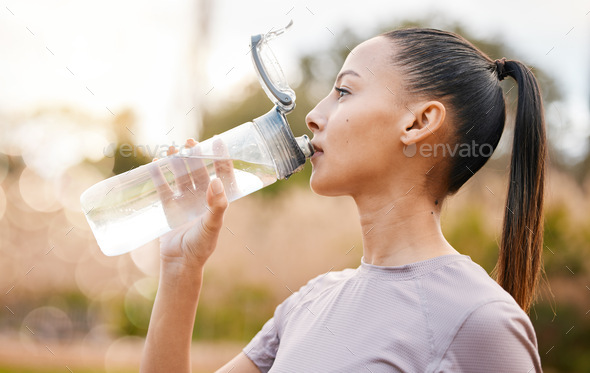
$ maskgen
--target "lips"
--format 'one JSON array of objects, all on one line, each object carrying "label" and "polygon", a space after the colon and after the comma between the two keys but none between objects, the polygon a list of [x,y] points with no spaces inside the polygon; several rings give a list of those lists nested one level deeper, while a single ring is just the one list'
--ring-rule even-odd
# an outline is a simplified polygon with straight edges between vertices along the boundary
[{"label": "lips", "polygon": [[319,145],[316,143],[314,143],[313,141],[311,142],[314,149],[315,150],[313,155],[312,158],[312,159],[317,157],[323,154],[323,148]]},{"label": "lips", "polygon": [[316,152],[323,152],[323,150],[321,146],[318,142],[315,141],[311,141],[311,143],[313,147]]}]

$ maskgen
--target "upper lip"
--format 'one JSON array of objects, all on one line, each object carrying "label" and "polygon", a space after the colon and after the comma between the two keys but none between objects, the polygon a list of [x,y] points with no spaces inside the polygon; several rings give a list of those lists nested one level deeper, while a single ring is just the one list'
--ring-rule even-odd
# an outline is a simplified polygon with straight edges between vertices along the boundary
[{"label": "upper lip", "polygon": [[319,152],[323,152],[323,151],[322,147],[315,142],[313,141],[311,141],[312,147],[313,145],[314,150],[316,153]]}]

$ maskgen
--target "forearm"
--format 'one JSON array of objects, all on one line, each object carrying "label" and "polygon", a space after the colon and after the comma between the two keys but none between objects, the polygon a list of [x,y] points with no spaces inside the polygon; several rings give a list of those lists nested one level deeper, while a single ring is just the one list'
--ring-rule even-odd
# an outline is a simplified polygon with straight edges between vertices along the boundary
[{"label": "forearm", "polygon": [[179,265],[162,262],[159,286],[152,312],[141,365],[141,373],[156,372],[190,372],[190,349],[195,317],[202,281],[203,268],[187,268]]}]

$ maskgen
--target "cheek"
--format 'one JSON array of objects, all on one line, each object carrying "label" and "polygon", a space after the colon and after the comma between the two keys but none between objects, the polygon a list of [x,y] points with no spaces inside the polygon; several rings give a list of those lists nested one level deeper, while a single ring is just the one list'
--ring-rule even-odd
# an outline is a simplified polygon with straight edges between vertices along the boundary
[{"label": "cheek", "polygon": [[[344,132],[342,140],[343,146],[347,152],[354,154],[358,157],[366,158],[379,157],[388,157],[392,155],[392,150],[395,146],[395,137],[393,127],[388,118],[371,115],[359,117],[354,126],[350,125],[348,130]],[[352,117],[349,123],[353,123]]]},{"label": "cheek", "polygon": [[373,115],[367,116],[367,120],[362,127],[353,133],[347,138],[346,151],[347,151],[348,167],[352,173],[361,178],[365,178],[379,177],[389,172],[392,165],[401,154],[399,145],[400,140],[396,138],[394,126],[390,118],[384,115]]},{"label": "cheek", "polygon": [[319,159],[313,171],[310,181],[310,185],[313,191],[321,195],[331,196],[348,194],[363,187],[364,184],[374,182],[390,171],[395,155],[396,150],[394,124],[389,110],[369,105],[355,107],[347,113],[342,113],[339,121],[337,117],[331,117],[331,125],[325,129],[325,142],[328,152]]}]

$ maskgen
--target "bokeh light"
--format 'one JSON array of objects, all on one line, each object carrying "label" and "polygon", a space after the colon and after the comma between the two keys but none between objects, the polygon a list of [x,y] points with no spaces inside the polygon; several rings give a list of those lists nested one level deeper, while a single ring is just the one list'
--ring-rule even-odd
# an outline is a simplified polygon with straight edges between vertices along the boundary
[{"label": "bokeh light", "polygon": [[2,219],[6,210],[6,195],[2,186],[0,184],[0,220]]},{"label": "bokeh light", "polygon": [[86,166],[82,164],[70,167],[66,170],[56,179],[54,187],[57,195],[57,198],[63,207],[75,213],[82,213],[80,203],[80,195],[88,188],[98,182],[104,180],[105,176],[100,173],[96,168]]},{"label": "bokeh light", "polygon": [[159,240],[154,240],[135,250],[130,253],[131,258],[138,269],[142,271],[145,275],[153,277],[157,277],[159,272]]},{"label": "bokeh light", "polygon": [[19,185],[22,198],[32,209],[43,212],[57,211],[62,207],[57,198],[53,184],[37,174],[30,168],[27,167],[23,170],[19,179]]},{"label": "bokeh light", "polygon": [[9,167],[8,161],[8,157],[6,154],[0,153],[0,184],[2,183],[8,173]]},{"label": "bokeh light", "polygon": [[[52,220],[52,215],[46,216],[45,215],[43,220],[38,218],[41,212],[32,208],[29,204],[25,202],[21,196],[21,192],[19,186],[20,183],[14,182],[6,190],[7,203],[5,215],[5,219],[15,228],[16,228],[15,233],[19,230],[30,231],[37,231],[46,228]],[[34,200],[37,197],[33,197]]]},{"label": "bokeh light", "polygon": [[87,297],[92,300],[100,297],[106,290],[119,291],[124,289],[116,274],[116,270],[113,268],[114,260],[100,262],[93,259],[77,264],[75,268],[75,280],[77,288]]},{"label": "bokeh light", "polygon": [[[38,340],[42,342],[57,341],[68,341],[73,333],[73,327],[69,316],[63,311],[55,307],[48,306],[44,306],[35,309],[27,314],[24,318],[22,324],[22,328],[25,331],[31,330],[33,333],[28,332],[29,338]],[[26,335],[28,333],[20,333]]]},{"label": "bokeh light", "polygon": [[122,337],[112,342],[109,346],[105,354],[104,361],[104,368],[106,373],[116,373],[120,372],[122,366],[130,369],[137,365],[138,358],[137,354],[143,344],[143,338],[130,336],[126,337]]},{"label": "bokeh light", "polygon": [[151,310],[149,306],[153,301],[156,289],[155,282],[149,279],[144,279],[136,282],[126,293],[124,303],[125,314],[129,322],[136,328],[144,332],[147,331]]}]

